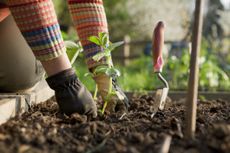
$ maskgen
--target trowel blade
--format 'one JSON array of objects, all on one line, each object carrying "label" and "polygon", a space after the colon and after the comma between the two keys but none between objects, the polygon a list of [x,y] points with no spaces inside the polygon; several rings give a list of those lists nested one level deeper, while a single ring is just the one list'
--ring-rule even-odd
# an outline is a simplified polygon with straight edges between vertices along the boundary
[{"label": "trowel blade", "polygon": [[163,89],[158,89],[156,92],[156,101],[160,101],[156,103],[159,103],[159,110],[163,110],[166,102],[166,99],[168,95],[169,88],[161,88]]}]

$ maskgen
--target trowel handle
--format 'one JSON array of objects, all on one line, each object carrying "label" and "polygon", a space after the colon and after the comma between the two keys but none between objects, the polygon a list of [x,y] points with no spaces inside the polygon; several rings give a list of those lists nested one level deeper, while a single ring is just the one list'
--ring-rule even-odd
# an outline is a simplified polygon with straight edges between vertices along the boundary
[{"label": "trowel handle", "polygon": [[153,61],[153,71],[157,73],[157,72],[161,72],[163,67],[163,59],[162,55],[164,44],[164,24],[161,20],[160,22],[158,22],[154,30],[152,44]]}]

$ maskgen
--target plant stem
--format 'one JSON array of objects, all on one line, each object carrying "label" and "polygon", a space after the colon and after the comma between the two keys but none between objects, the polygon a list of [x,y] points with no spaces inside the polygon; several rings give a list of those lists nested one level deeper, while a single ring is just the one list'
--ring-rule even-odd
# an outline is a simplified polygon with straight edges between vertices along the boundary
[{"label": "plant stem", "polygon": [[110,68],[114,65],[112,65],[112,61],[111,54],[110,56],[106,56],[106,60],[108,64],[109,69]]},{"label": "plant stem", "polygon": [[[110,96],[112,92],[112,77],[110,77],[109,80],[109,90],[107,95],[106,98],[105,102],[102,109],[102,114],[104,114],[106,108],[111,96]],[[106,58],[108,65],[109,69],[110,68],[112,67],[111,60],[111,56],[107,56]]]},{"label": "plant stem", "polygon": [[97,100],[97,96],[98,88],[97,83],[96,85],[93,98],[95,100]]},{"label": "plant stem", "polygon": [[112,79],[110,76],[109,81],[109,90],[107,95],[106,98],[105,102],[102,109],[102,114],[104,114],[106,108],[111,96],[112,90]]},{"label": "plant stem", "polygon": [[106,100],[103,106],[102,110],[102,114],[103,116],[108,103],[108,101]]}]

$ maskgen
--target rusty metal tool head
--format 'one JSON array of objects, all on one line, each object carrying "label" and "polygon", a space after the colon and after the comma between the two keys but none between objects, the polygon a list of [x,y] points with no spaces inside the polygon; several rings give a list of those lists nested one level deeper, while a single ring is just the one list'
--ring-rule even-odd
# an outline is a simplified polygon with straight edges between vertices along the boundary
[{"label": "rusty metal tool head", "polygon": [[154,30],[153,37],[152,45],[153,61],[153,68],[154,74],[156,74],[161,82],[162,82],[164,86],[161,88],[157,89],[156,94],[154,108],[153,112],[151,116],[152,117],[155,115],[158,110],[158,109],[163,111],[164,107],[168,93],[169,87],[168,83],[161,74],[163,67],[164,62],[163,59],[162,55],[164,44],[164,24],[161,20],[160,22],[158,22]]}]

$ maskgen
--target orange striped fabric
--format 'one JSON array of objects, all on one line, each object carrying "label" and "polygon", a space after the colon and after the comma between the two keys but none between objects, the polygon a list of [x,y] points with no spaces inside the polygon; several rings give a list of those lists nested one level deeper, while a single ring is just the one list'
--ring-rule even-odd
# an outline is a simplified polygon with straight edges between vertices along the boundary
[{"label": "orange striped fabric", "polygon": [[38,60],[45,61],[53,59],[58,57],[63,54],[66,50],[61,34],[60,28],[57,19],[52,0],[8,0],[8,5],[13,16],[17,24],[25,39],[31,48],[35,56]]},{"label": "orange striped fabric", "polygon": [[72,19],[75,26],[82,45],[84,49],[84,53],[88,67],[89,68],[93,68],[99,65],[107,64],[105,59],[100,60],[102,61],[97,62],[92,59],[93,56],[99,52],[102,52],[103,50],[102,48],[88,41],[89,36],[97,36],[99,32],[107,32],[108,34],[108,28],[107,21],[103,5],[103,1],[101,0],[68,0],[68,4]]},{"label": "orange striped fabric", "polygon": [[[37,59],[43,61],[50,60],[59,56],[63,53],[66,49],[64,45],[56,15],[53,4],[52,0],[8,0],[8,5],[15,20],[19,28],[33,52]],[[103,52],[102,48],[92,43],[87,40],[89,36],[96,35],[100,32],[108,32],[108,28],[107,21],[104,9],[102,0],[68,0],[68,4],[72,19],[78,33],[81,42],[83,46],[87,64],[89,68],[93,68],[99,65],[107,64],[105,58],[98,62],[94,61],[92,57],[99,52]]]}]

